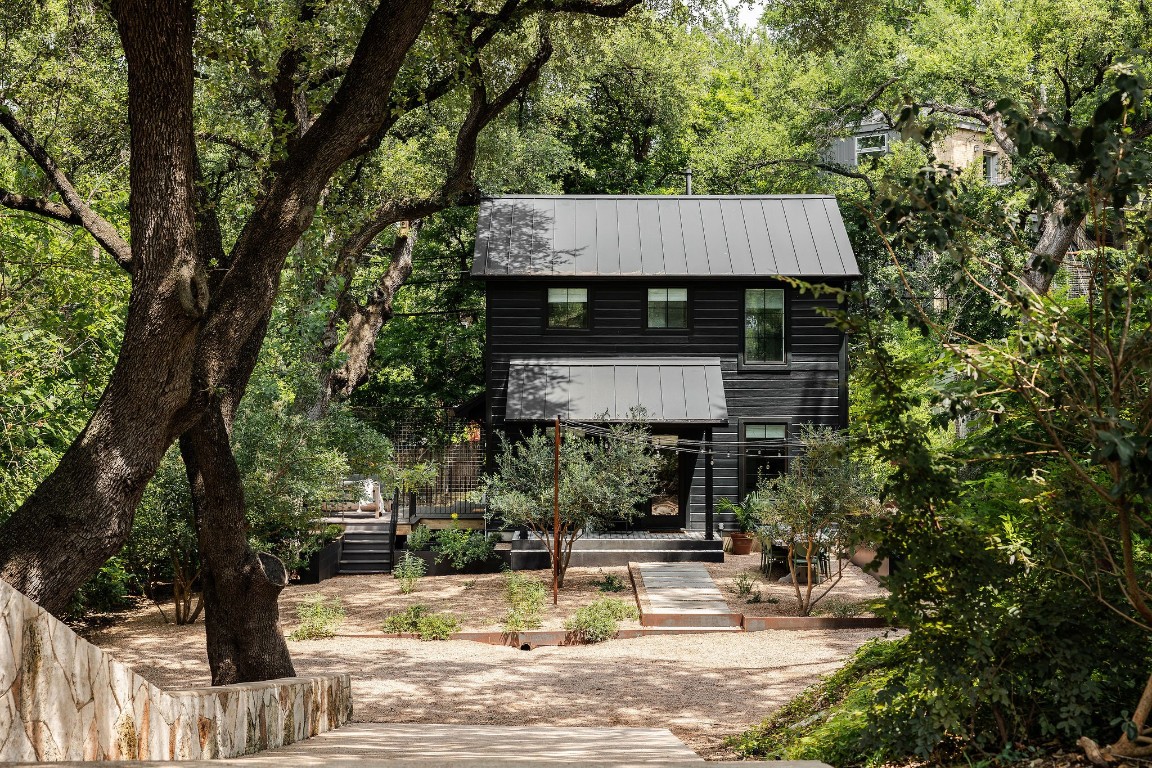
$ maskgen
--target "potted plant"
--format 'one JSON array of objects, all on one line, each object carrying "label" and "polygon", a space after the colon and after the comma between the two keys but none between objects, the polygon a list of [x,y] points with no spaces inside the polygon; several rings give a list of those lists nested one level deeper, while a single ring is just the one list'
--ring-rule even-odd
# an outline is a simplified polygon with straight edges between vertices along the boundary
[{"label": "potted plant", "polygon": [[731,552],[734,555],[745,555],[750,554],[758,523],[757,496],[753,493],[745,497],[739,504],[725,498],[720,499],[719,506],[722,511],[732,513],[735,519],[735,530],[727,532],[732,542]]}]

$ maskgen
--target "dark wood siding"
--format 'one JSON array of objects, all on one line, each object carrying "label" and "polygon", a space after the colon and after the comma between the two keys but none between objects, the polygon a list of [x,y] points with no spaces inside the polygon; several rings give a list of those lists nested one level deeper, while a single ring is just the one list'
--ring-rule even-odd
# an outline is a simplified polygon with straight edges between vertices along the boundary
[{"label": "dark wood siding", "polygon": [[[739,437],[741,421],[768,421],[841,425],[845,415],[841,349],[842,337],[817,310],[820,306],[835,307],[834,298],[814,299],[787,287],[789,366],[772,370],[741,369],[738,363],[742,336],[742,289],[775,284],[758,281],[636,281],[620,280],[561,283],[590,288],[591,322],[588,330],[547,330],[544,326],[547,287],[558,282],[518,278],[514,282],[492,279],[487,284],[487,382],[489,422],[497,431],[503,429],[509,361],[513,358],[572,356],[703,356],[721,359],[729,418],[728,425],[713,428],[717,451],[714,476],[716,498],[735,498],[739,492]],[[647,287],[685,285],[690,288],[689,328],[683,331],[649,330],[643,327]],[[688,524],[691,529],[704,528],[704,465],[701,459],[696,464],[690,497]],[[718,512],[717,523],[731,522]]]}]

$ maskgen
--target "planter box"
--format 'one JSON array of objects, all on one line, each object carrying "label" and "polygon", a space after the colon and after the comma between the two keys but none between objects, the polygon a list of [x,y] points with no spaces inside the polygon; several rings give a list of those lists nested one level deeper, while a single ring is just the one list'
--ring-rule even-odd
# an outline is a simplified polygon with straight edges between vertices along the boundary
[{"label": "planter box", "polygon": [[503,567],[509,564],[509,553],[497,551],[493,557],[483,562],[473,562],[460,569],[454,568],[447,560],[436,564],[436,553],[429,550],[409,551],[413,556],[422,560],[426,566],[426,576],[454,575],[473,575],[499,572]]},{"label": "planter box", "polygon": [[343,539],[341,538],[326,545],[312,555],[307,565],[299,571],[299,582],[306,584],[315,584],[331,578],[338,574],[342,552]]}]

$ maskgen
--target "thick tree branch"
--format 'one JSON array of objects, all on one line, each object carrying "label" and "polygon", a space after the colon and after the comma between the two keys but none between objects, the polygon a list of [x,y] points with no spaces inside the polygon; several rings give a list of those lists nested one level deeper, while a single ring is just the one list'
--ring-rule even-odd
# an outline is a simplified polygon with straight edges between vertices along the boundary
[{"label": "thick tree branch", "polygon": [[847,168],[838,164],[815,161],[796,158],[784,158],[759,162],[746,167],[740,172],[741,177],[759,169],[779,165],[788,165],[813,168],[854,180],[862,181],[869,190],[870,195],[875,196],[876,192],[875,186],[869,177],[864,173]]},{"label": "thick tree branch", "polygon": [[25,196],[0,188],[0,206],[37,215],[71,225],[82,226],[80,218],[65,205],[50,200]]},{"label": "thick tree branch", "polygon": [[[115,228],[92,209],[77,191],[72,183],[47,152],[31,134],[15,117],[8,108],[0,107],[0,123],[16,140],[34,160],[60,194],[66,206],[74,215],[79,225],[84,227],[103,248],[126,270],[131,273],[134,269],[130,245],[120,236]],[[60,220],[59,216],[51,216]]]}]

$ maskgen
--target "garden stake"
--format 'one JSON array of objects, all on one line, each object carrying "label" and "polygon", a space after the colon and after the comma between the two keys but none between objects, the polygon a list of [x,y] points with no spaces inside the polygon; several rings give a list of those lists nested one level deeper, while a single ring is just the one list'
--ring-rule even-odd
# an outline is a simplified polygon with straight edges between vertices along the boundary
[{"label": "garden stake", "polygon": [[554,525],[553,588],[554,606],[558,605],[558,583],[560,548],[559,484],[560,458],[560,419],[558,414],[555,419],[555,442],[554,465]]}]

